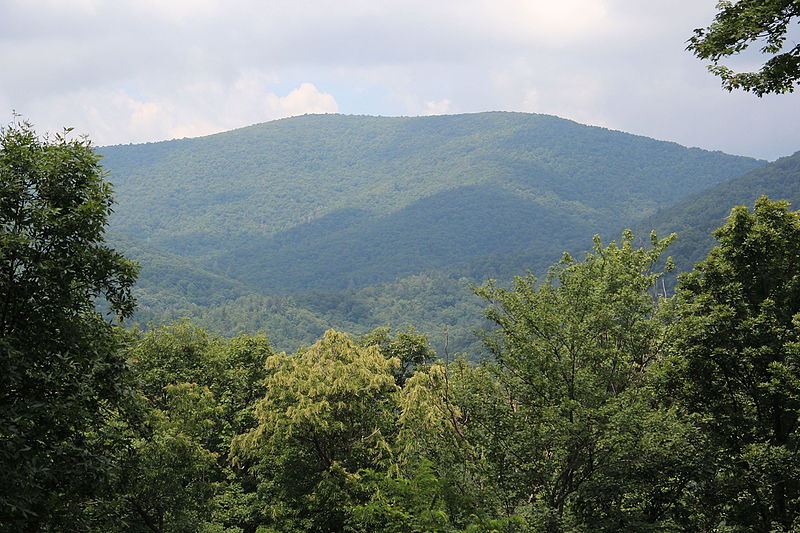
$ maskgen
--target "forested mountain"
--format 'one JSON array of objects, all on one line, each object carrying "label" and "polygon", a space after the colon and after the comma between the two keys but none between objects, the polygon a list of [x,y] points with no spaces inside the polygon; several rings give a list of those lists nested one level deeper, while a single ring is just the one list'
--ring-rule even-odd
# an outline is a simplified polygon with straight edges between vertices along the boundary
[{"label": "forested mountain", "polygon": [[733,205],[753,205],[756,199],[762,195],[766,195],[775,200],[783,199],[789,201],[795,208],[800,207],[800,151],[793,155],[781,158],[765,167],[758,168],[706,189],[672,205],[660,210],[637,225],[640,234],[655,229],[659,234],[678,233],[679,237],[670,248],[670,253],[675,261],[679,271],[687,271],[704,258],[713,245],[714,239],[711,233],[713,229],[723,224]]},{"label": "forested mountain", "polygon": [[577,123],[551,116],[517,113],[482,113],[466,115],[406,118],[312,115],[270,122],[202,138],[98,148],[119,202],[111,221],[113,242],[143,266],[137,289],[140,322],[160,322],[185,315],[226,334],[263,329],[270,332],[279,347],[293,349],[298,342],[312,342],[328,326],[361,333],[379,325],[413,323],[431,333],[437,349],[442,347],[446,328],[453,348],[477,347],[472,333],[480,300],[470,295],[467,284],[491,277],[507,278],[527,268],[540,272],[565,250],[586,250],[595,232],[614,239],[622,228],[666,205],[764,164],[757,160],[692,148]]},{"label": "forested mountain", "polygon": [[700,150],[576,123],[551,116],[514,113],[483,113],[471,115],[401,118],[318,115],[281,120],[201,138],[100,149],[119,203],[111,225],[117,232],[178,255],[197,259],[202,266],[274,294],[319,289],[336,289],[365,286],[490,255],[540,250],[545,264],[566,245],[614,229],[699,190],[762,164],[756,160]]}]

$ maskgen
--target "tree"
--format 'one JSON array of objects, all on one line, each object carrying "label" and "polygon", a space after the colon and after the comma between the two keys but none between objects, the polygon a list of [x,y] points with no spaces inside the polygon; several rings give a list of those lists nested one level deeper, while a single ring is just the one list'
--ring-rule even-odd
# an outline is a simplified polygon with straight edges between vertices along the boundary
[{"label": "tree", "polygon": [[680,465],[685,432],[671,414],[655,410],[649,390],[649,370],[662,356],[669,329],[660,312],[663,299],[654,289],[661,274],[654,269],[673,236],[660,240],[651,235],[651,249],[634,249],[632,232],[626,231],[621,241],[604,247],[596,236],[593,251],[580,263],[566,255],[541,284],[531,275],[515,278],[511,290],[489,284],[475,291],[491,303],[486,316],[499,326],[486,340],[498,364],[498,384],[494,386],[492,409],[483,415],[479,404],[472,402],[470,418],[488,430],[477,435],[483,442],[481,456],[489,457],[503,467],[492,474],[497,481],[496,493],[508,495],[508,511],[526,513],[534,527],[547,532],[578,531],[590,523],[594,531],[640,531],[671,527],[670,497],[681,493],[686,478],[679,473],[691,465]]},{"label": "tree", "polygon": [[377,346],[386,359],[396,358],[401,364],[395,372],[395,381],[401,387],[417,368],[433,360],[435,352],[431,349],[426,335],[417,333],[415,327],[409,326],[403,330],[398,330],[393,336],[390,327],[380,327],[366,334],[359,336],[357,340],[361,346]]},{"label": "tree", "polygon": [[251,504],[256,496],[245,488],[249,481],[232,468],[229,459],[230,443],[234,436],[252,429],[256,424],[254,413],[255,402],[264,396],[265,359],[273,352],[265,336],[241,335],[230,340],[218,337],[186,321],[151,329],[140,337],[129,352],[132,376],[137,386],[136,398],[140,416],[134,420],[120,420],[129,444],[118,456],[113,489],[108,498],[94,506],[95,527],[100,531],[112,533],[150,531],[155,532],[212,531],[215,526],[230,531],[254,531],[258,512]]},{"label": "tree", "polygon": [[[698,58],[712,61],[709,70],[722,79],[723,87],[729,91],[739,89],[752,92],[760,97],[765,94],[793,92],[800,78],[800,43],[785,50],[787,34],[794,18],[800,15],[800,3],[796,0],[723,0],[718,3],[719,11],[710,27],[694,29],[694,36],[690,38],[688,47]],[[740,53],[757,41],[761,41],[761,53],[771,55],[758,72],[735,72],[730,68],[718,63],[724,58]]]},{"label": "tree", "polygon": [[69,139],[67,133],[41,139],[27,122],[16,122],[0,130],[0,461],[4,478],[0,489],[0,523],[14,531],[38,530],[44,524],[64,520],[81,501],[95,493],[107,469],[106,419],[119,408],[125,386],[126,364],[119,352],[121,339],[110,322],[95,311],[95,301],[105,297],[112,312],[122,318],[131,315],[135,303],[130,292],[138,267],[104,244],[104,229],[112,207],[111,186],[103,181],[103,173],[88,139]]},{"label": "tree", "polygon": [[[491,304],[486,314],[498,327],[485,338],[496,360],[474,365],[460,359],[449,365],[438,363],[419,371],[406,382],[401,395],[401,459],[412,465],[418,456],[430,462],[444,492],[459,492],[461,507],[482,520],[513,519],[506,527],[522,524],[531,531],[561,532],[594,531],[657,531],[673,529],[676,504],[690,479],[687,473],[698,467],[693,428],[677,418],[675,410],[659,409],[650,381],[651,370],[662,357],[670,329],[669,314],[661,310],[666,301],[653,289],[660,275],[654,268],[672,237],[660,240],[653,235],[651,249],[635,249],[631,232],[625,232],[621,242],[603,246],[598,237],[584,261],[576,261],[567,255],[541,282],[531,275],[516,278],[509,289],[490,283],[475,290]],[[448,516],[458,525],[466,525],[464,518],[447,505]]]},{"label": "tree", "polygon": [[259,495],[263,497],[275,528],[281,531],[342,532],[348,509],[359,502],[353,500],[361,469],[385,470],[385,460],[390,456],[395,430],[397,386],[394,379],[400,360],[383,356],[377,346],[360,347],[347,335],[329,329],[320,341],[295,355],[277,354],[267,358],[266,394],[256,407],[258,427],[234,440],[233,453],[241,466],[249,469],[259,481]]},{"label": "tree", "polygon": [[675,342],[666,384],[680,405],[698,420],[712,446],[713,459],[698,478],[699,499],[706,501],[705,521],[714,527],[726,522],[732,531],[797,531],[800,526],[800,459],[797,452],[800,441],[800,212],[789,212],[787,202],[760,197],[751,213],[746,207],[733,208],[726,224],[714,233],[719,243],[692,272],[682,276],[679,284],[680,332]]}]

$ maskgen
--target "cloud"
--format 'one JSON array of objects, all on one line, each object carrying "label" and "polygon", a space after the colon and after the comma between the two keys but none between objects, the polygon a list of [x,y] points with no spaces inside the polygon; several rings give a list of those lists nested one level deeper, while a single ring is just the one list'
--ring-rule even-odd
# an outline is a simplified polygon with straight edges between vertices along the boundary
[{"label": "cloud", "polygon": [[443,99],[438,101],[429,101],[425,102],[424,106],[424,110],[421,114],[426,116],[437,115],[441,115],[448,114],[452,106],[451,100],[447,99]]},{"label": "cloud", "polygon": [[608,33],[610,29],[608,23],[609,13],[608,2],[604,0],[561,0],[557,1],[519,0],[486,0],[474,6],[474,15],[484,26],[488,24],[493,34],[504,39],[512,38],[516,41],[544,43],[548,46],[561,46],[590,41]]},{"label": "cloud", "polygon": [[338,112],[338,104],[331,94],[321,92],[311,83],[305,82],[295,89],[291,91],[285,96],[281,97],[271,94],[267,96],[267,104],[266,109],[268,114],[274,117],[283,117],[315,113],[334,113]]},{"label": "cloud", "polygon": [[184,87],[172,95],[154,94],[149,97],[136,97],[122,89],[83,90],[53,98],[43,99],[24,109],[17,110],[32,121],[39,128],[55,132],[65,126],[75,127],[76,132],[88,134],[99,145],[149,141],[206,135],[269,120],[310,113],[336,113],[339,105],[331,94],[320,91],[314,84],[306,82],[282,96],[270,91],[268,79],[252,75],[244,75],[231,84],[201,83]]},{"label": "cloud", "polygon": [[394,115],[510,110],[546,113],[681,142],[770,157],[793,151],[800,115],[795,95],[766,100],[730,97],[684,48],[693,28],[709,24],[715,12],[714,3],[691,0],[436,0],[339,0],[335,2],[312,0],[77,0],[0,0],[0,101],[8,117],[14,108],[48,130],[71,124],[101,143],[142,141],[203,134],[304,112],[334,112]]}]

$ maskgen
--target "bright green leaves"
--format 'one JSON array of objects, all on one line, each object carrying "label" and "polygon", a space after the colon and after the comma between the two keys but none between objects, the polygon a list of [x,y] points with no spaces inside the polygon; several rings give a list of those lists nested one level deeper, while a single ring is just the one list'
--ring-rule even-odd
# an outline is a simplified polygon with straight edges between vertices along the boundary
[{"label": "bright green leaves", "polygon": [[334,331],[294,354],[274,354],[264,336],[219,337],[185,322],[123,337],[93,312],[95,296],[105,294],[115,311],[126,316],[134,267],[102,244],[102,230],[111,202],[88,143],[40,140],[25,126],[14,127],[0,135],[0,291],[0,459],[8,488],[0,492],[0,530],[88,530],[114,532],[442,532],[791,531],[800,528],[800,280],[800,215],[783,203],[760,199],[753,212],[737,207],[716,235],[720,244],[681,283],[677,299],[667,299],[656,268],[672,237],[636,249],[630,232],[606,246],[596,237],[592,251],[579,261],[567,255],[540,281],[531,275],[515,278],[507,289],[491,282],[475,291],[491,304],[486,315],[498,326],[485,337],[495,359],[474,365],[463,358],[435,362],[426,338],[411,328],[394,332],[384,327],[356,339]]},{"label": "bright green leaves", "polygon": [[525,401],[533,405],[563,405],[567,412],[575,406],[598,407],[639,380],[648,366],[658,355],[663,339],[660,322],[656,318],[659,288],[656,283],[660,275],[652,272],[661,254],[673,237],[662,240],[654,239],[652,250],[633,249],[631,233],[625,233],[620,247],[615,242],[604,248],[596,238],[593,252],[580,264],[568,257],[551,269],[545,281],[540,285],[532,275],[515,278],[512,290],[500,288],[490,283],[475,291],[493,304],[486,315],[501,328],[487,340],[499,363],[522,377],[520,390],[529,396]]},{"label": "bright green leaves", "polygon": [[[722,79],[723,87],[728,90],[739,89],[752,92],[760,97],[765,94],[793,92],[800,78],[800,44],[786,48],[787,34],[795,17],[800,16],[800,4],[795,0],[728,0],[717,3],[719,11],[710,27],[696,29],[688,47],[698,58],[710,60],[709,70]],[[770,55],[759,71],[738,73],[723,65],[718,64],[721,59],[741,52],[757,41],[761,42],[761,53]]]},{"label": "bright green leaves", "polygon": [[396,382],[401,386],[413,373],[415,369],[429,362],[436,356],[430,346],[426,335],[417,333],[413,326],[397,331],[393,336],[390,327],[381,327],[359,337],[357,342],[363,346],[377,346],[386,359],[395,358],[401,363],[395,372]]},{"label": "bright green leaves", "polygon": [[250,466],[260,484],[259,492],[266,497],[265,505],[282,530],[340,531],[347,515],[347,509],[357,501],[352,486],[357,483],[359,469],[384,469],[391,455],[395,433],[396,399],[398,388],[394,380],[400,361],[395,358],[385,358],[377,347],[360,347],[347,335],[330,330],[314,345],[294,355],[278,354],[267,358],[266,394],[256,407],[258,428],[236,440],[233,450],[241,465]]},{"label": "bright green leaves", "polygon": [[266,381],[267,394],[257,407],[260,434],[264,435],[268,444],[279,444],[288,439],[307,439],[312,441],[321,464],[326,468],[334,462],[346,463],[349,456],[362,452],[379,456],[382,449],[386,448],[385,434],[389,426],[389,415],[393,409],[393,394],[396,389],[392,372],[400,365],[398,359],[386,359],[376,347],[359,348],[347,335],[329,330],[323,339],[297,355],[276,354],[267,359],[267,367],[270,372]]},{"label": "bright green leaves", "polygon": [[[616,507],[612,529],[644,521],[663,525],[663,510],[655,509],[647,515],[646,505],[662,506],[647,495],[646,484],[635,478],[627,479],[617,468],[618,463],[646,466],[637,460],[637,451],[649,441],[653,456],[666,462],[668,437],[657,431],[675,432],[671,425],[636,424],[643,417],[657,417],[647,388],[649,368],[662,356],[669,325],[661,316],[659,306],[662,300],[655,265],[673,237],[661,240],[653,236],[650,249],[634,248],[632,233],[624,233],[621,243],[603,246],[597,237],[593,250],[581,263],[566,255],[541,283],[531,275],[515,278],[511,290],[489,284],[475,290],[492,304],[486,315],[500,327],[487,339],[498,363],[494,399],[470,416],[492,435],[479,437],[485,444],[481,455],[495,458],[495,468],[502,464],[518,473],[513,477],[497,472],[497,479],[508,478],[508,486],[528,487],[528,494],[505,491],[509,507],[528,516],[531,524],[545,531],[571,531],[581,523],[603,524]],[[632,500],[640,503],[595,505],[603,492],[623,489],[616,501]],[[506,457],[498,458],[497,446],[505,447]],[[666,463],[664,469],[675,468],[675,463]]]}]

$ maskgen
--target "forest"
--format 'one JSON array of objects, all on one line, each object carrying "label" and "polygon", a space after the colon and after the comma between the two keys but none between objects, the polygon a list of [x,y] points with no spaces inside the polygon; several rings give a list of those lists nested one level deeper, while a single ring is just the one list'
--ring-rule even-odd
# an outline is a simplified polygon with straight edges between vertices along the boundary
[{"label": "forest", "polygon": [[[270,122],[203,138],[98,148],[119,200],[109,220],[109,243],[143,266],[134,293],[139,305],[131,320],[146,328],[147,323],[164,324],[184,317],[227,336],[263,330],[279,350],[293,351],[316,341],[328,327],[361,335],[384,325],[415,325],[441,351],[446,330],[450,349],[478,354],[484,348],[471,331],[483,328],[480,300],[467,288],[488,279],[507,279],[529,269],[541,276],[563,251],[582,253],[596,233],[614,236],[681,201],[750,171],[774,169],[764,161],[714,152],[585,125],[547,115],[497,112],[447,116],[394,118],[332,115],[311,115]],[[744,186],[744,194],[734,194],[729,205],[752,204],[756,187]],[[669,220],[636,233],[646,236],[654,226],[665,234],[680,230]],[[785,179],[770,193],[780,198],[793,198]],[[708,231],[723,222],[726,213],[710,212]],[[701,258],[675,255],[684,271]]]},{"label": "forest", "polygon": [[[448,344],[434,352],[426,335],[410,327],[380,327],[360,335],[328,329],[319,339],[290,353],[274,351],[267,336],[248,333],[226,338],[184,320],[144,330],[117,325],[133,314],[137,265],[107,245],[104,234],[112,208],[111,190],[89,141],[62,135],[43,139],[24,121],[3,129],[0,165],[2,170],[3,278],[0,460],[5,469],[0,502],[2,531],[193,532],[410,532],[793,531],[800,528],[800,466],[797,455],[800,396],[800,214],[785,201],[759,197],[752,208],[736,206],[713,234],[715,245],[695,267],[679,276],[673,296],[662,279],[676,266],[668,254],[676,235],[636,238],[629,229],[607,244],[596,235],[587,253],[565,254],[539,278],[529,272],[506,283],[489,281],[471,287],[483,308],[485,358],[451,350]],[[97,298],[117,322],[96,310]]]},{"label": "forest", "polygon": [[[800,530],[800,210],[800,153],[769,162],[694,149],[530,113],[483,113],[421,118],[303,116],[197,139],[101,148],[69,132],[42,136],[19,117],[0,132],[0,532],[169,533],[379,533],[789,532]],[[725,88],[763,94],[792,92],[800,79],[800,48],[783,49],[790,20],[800,15],[800,3],[780,0],[719,2],[716,20],[689,40],[689,51],[706,60]],[[719,62],[760,39],[770,57],[758,72],[737,72]]]}]

